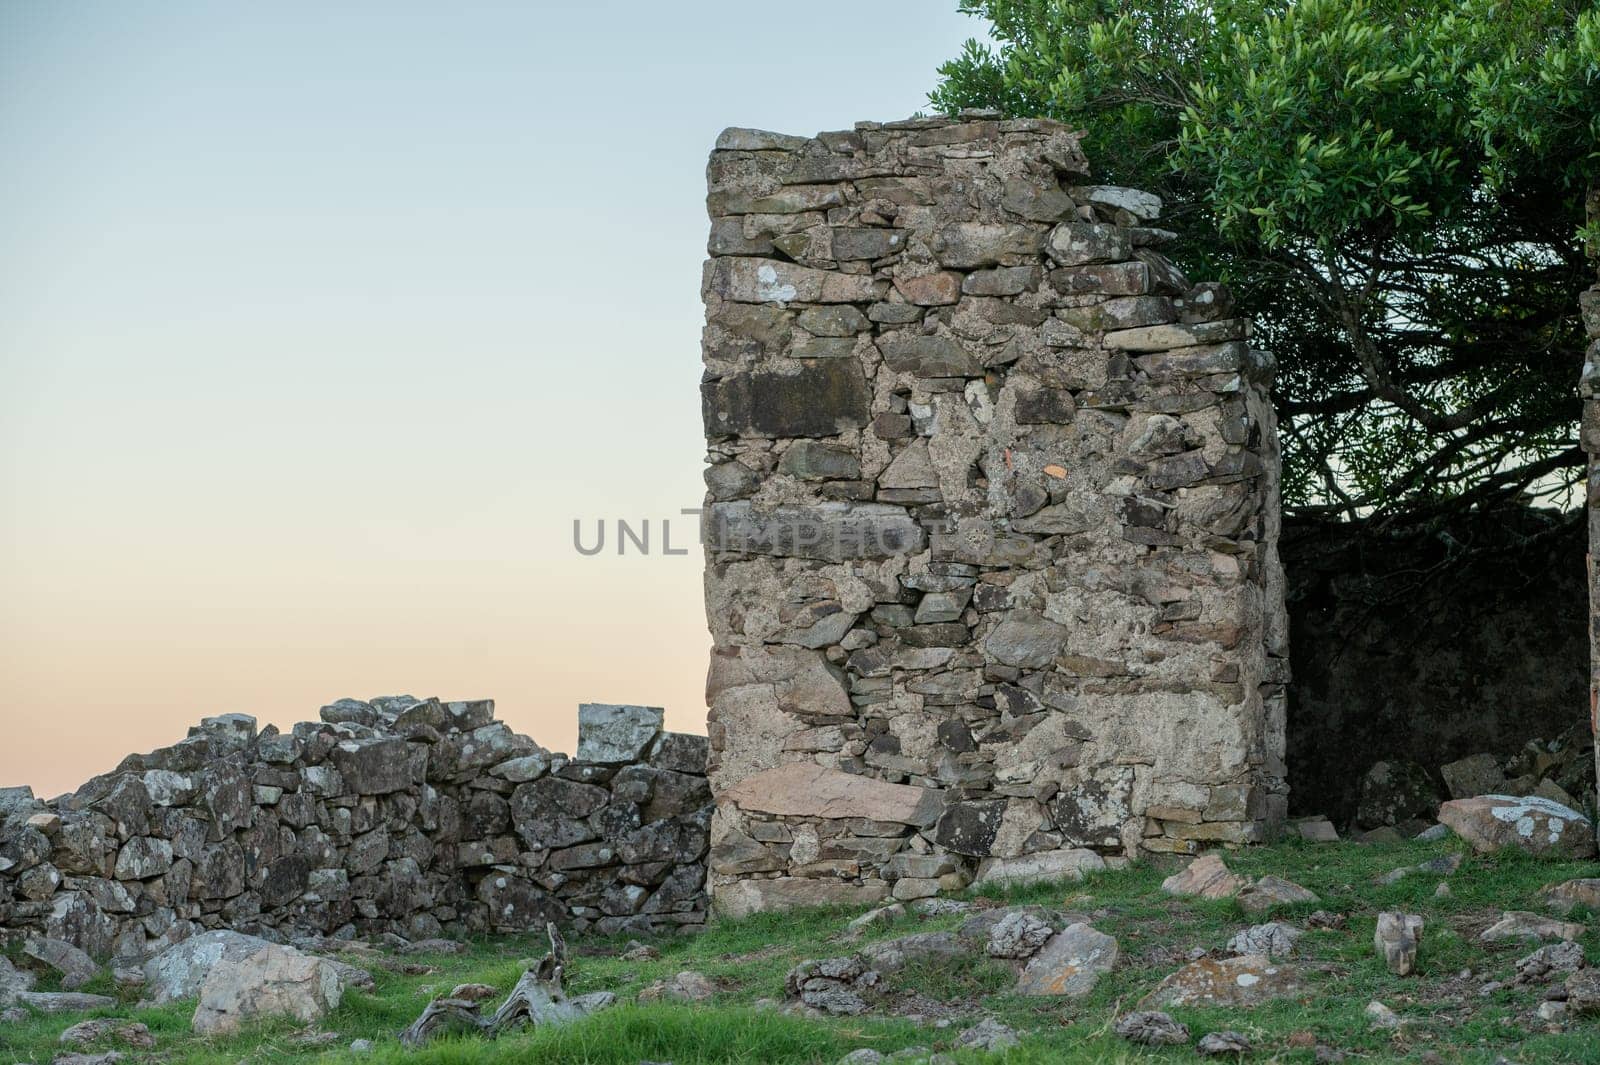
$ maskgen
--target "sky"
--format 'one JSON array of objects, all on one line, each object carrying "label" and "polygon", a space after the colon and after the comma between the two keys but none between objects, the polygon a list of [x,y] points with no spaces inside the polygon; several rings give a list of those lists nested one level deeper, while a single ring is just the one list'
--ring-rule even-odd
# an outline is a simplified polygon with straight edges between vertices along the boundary
[{"label": "sky", "polygon": [[[59,795],[134,753],[173,742],[204,715],[237,711],[286,727],[338,697],[388,694],[495,699],[500,718],[555,750],[572,750],[580,701],[663,705],[669,729],[703,732],[707,636],[691,518],[703,494],[698,391],[706,156],[720,128],[739,125],[806,134],[923,110],[939,64],[985,28],[940,0],[813,1],[802,8],[742,3],[271,3],[8,0],[0,13],[0,780]],[[615,554],[615,520],[650,521],[652,554]],[[590,545],[604,519],[607,550],[589,557],[573,549],[574,519]],[[669,520],[683,555],[661,554],[662,521]]]}]

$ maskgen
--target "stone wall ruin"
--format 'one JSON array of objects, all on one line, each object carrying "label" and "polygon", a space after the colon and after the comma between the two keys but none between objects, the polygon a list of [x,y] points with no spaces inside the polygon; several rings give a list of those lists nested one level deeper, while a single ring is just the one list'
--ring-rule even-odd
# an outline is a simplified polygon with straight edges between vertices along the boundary
[{"label": "stone wall ruin", "polygon": [[1160,252],[1159,199],[1134,189],[1092,185],[1077,133],[1056,123],[969,113],[797,137],[740,128],[723,132],[708,165],[711,234],[704,280],[703,411],[708,443],[705,600],[714,643],[707,683],[713,793],[712,892],[719,911],[739,913],[798,904],[921,897],[981,878],[1070,871],[1114,857],[1261,841],[1283,820],[1286,627],[1276,546],[1278,451],[1268,389],[1273,367],[1218,284],[1194,284]]},{"label": "stone wall ruin", "polygon": [[663,731],[660,708],[587,704],[581,707],[577,758],[552,753],[493,718],[493,701],[445,702],[404,697],[337,701],[286,734],[238,713],[207,719],[178,744],[125,759],[117,769],[54,801],[40,801],[26,788],[0,789],[0,938],[34,935],[66,941],[98,957],[137,962],[203,930],[226,928],[276,939],[393,935],[415,940],[445,935],[542,930],[547,920],[602,933],[661,931],[702,924],[706,918],[705,863],[710,816],[705,737]]}]

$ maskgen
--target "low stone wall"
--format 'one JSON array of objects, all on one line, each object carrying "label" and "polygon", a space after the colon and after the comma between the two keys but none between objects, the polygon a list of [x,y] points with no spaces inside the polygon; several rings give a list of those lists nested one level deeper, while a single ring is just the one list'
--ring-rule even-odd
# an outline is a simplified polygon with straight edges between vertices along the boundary
[{"label": "low stone wall", "polygon": [[708,445],[706,603],[714,644],[708,681],[714,793],[713,892],[718,908],[734,913],[798,903],[920,897],[1010,863],[1063,872],[1098,853],[1177,852],[1262,839],[1284,815],[1283,717],[1286,632],[1276,551],[1278,452],[1268,385],[1274,368],[1220,285],[1193,283],[1161,252],[1160,199],[1139,190],[1092,184],[1077,132],[1053,122],[973,114],[878,124],[804,137],[732,128],[721,135],[708,165],[711,258],[706,267],[703,408]]},{"label": "low stone wall", "polygon": [[273,937],[396,934],[411,939],[461,933],[539,929],[548,920],[610,932],[703,924],[706,915],[705,858],[711,814],[705,737],[663,732],[660,709],[597,704],[581,706],[578,757],[553,754],[493,718],[493,703],[388,698],[338,701],[285,734],[238,713],[207,719],[179,744],[128,758],[114,771],[51,803],[39,802],[26,787],[0,791],[0,932],[42,932],[101,957],[140,958],[204,929],[227,928]]}]

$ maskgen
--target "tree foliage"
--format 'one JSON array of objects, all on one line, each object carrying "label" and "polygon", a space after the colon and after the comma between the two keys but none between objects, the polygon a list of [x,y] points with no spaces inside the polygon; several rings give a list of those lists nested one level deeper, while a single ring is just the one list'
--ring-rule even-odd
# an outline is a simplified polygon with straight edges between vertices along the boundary
[{"label": "tree foliage", "polygon": [[1600,178],[1600,7],[1592,0],[1467,0],[1409,3],[1386,0],[969,0],[960,7],[991,22],[993,43],[972,42],[943,68],[931,102],[945,112],[975,106],[1056,118],[1081,126],[1097,180],[1149,188],[1167,200],[1167,216],[1183,236],[1177,257],[1198,276],[1225,280],[1281,366],[1277,394],[1286,452],[1285,502],[1296,509],[1412,519],[1524,495],[1563,496],[1579,477],[1577,378],[1584,348],[1576,297],[1589,276],[1583,253],[1585,189]]}]

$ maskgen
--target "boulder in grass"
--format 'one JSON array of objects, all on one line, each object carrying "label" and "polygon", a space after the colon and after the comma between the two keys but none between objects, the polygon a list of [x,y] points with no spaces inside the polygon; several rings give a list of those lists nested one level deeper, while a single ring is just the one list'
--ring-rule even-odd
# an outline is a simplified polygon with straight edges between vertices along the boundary
[{"label": "boulder in grass", "polygon": [[1566,914],[1579,907],[1583,907],[1593,912],[1600,913],[1600,878],[1578,878],[1547,887],[1541,893],[1546,901],[1546,905],[1554,912]]},{"label": "boulder in grass", "polygon": [[1479,938],[1483,943],[1518,939],[1572,941],[1579,940],[1586,930],[1584,924],[1562,921],[1542,915],[1523,911],[1505,911],[1501,919],[1482,932]]},{"label": "boulder in grass", "polygon": [[1231,872],[1220,857],[1214,853],[1201,856],[1193,860],[1186,869],[1165,879],[1162,884],[1162,889],[1169,894],[1214,899],[1228,898],[1236,895],[1247,883],[1246,879]]},{"label": "boulder in grass", "polygon": [[338,1007],[345,987],[338,967],[327,960],[271,943],[243,959],[223,961],[208,972],[200,988],[200,1000],[191,1023],[196,1034],[234,1034],[245,1022],[268,1017],[290,1017],[304,1024],[313,1023]]},{"label": "boulder in grass", "polygon": [[1321,901],[1316,894],[1300,885],[1278,877],[1269,875],[1260,878],[1238,892],[1236,898],[1241,908],[1251,914],[1261,914],[1278,907]]},{"label": "boulder in grass", "polygon": [[1271,1000],[1299,995],[1308,988],[1302,968],[1291,963],[1273,961],[1264,955],[1247,955],[1224,959],[1203,958],[1168,976],[1140,1003],[1141,1007],[1221,1007],[1248,1008]]},{"label": "boulder in grass", "polygon": [[1480,852],[1491,852],[1515,847],[1532,855],[1566,859],[1590,858],[1596,855],[1595,827],[1591,821],[1580,813],[1560,804],[1535,796],[1486,795],[1446,802],[1439,808],[1439,820]]}]

